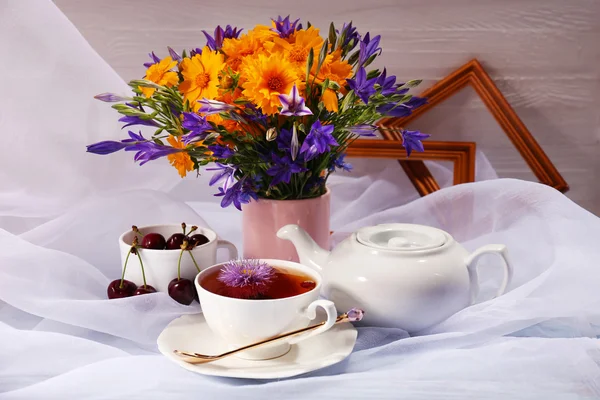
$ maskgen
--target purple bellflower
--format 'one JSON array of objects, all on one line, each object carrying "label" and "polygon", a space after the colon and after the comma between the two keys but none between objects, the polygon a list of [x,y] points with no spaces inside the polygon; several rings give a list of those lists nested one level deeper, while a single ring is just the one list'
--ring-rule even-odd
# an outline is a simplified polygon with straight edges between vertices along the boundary
[{"label": "purple bellflower", "polygon": [[376,111],[381,114],[390,117],[403,117],[407,116],[411,114],[413,110],[427,103],[427,99],[422,97],[413,96],[410,100],[405,103],[400,104],[392,103],[385,104],[377,107]]},{"label": "purple bellflower", "polygon": [[330,169],[332,172],[335,168],[343,170],[347,172],[350,172],[353,168],[351,164],[345,162],[345,154],[342,154],[335,158],[332,166]]},{"label": "purple bellflower", "polygon": [[304,140],[300,152],[304,156],[304,160],[308,161],[319,155],[324,153],[329,150],[330,146],[339,146],[339,143],[335,139],[332,134],[334,130],[334,125],[325,125],[324,127],[318,119],[312,126],[310,131]]},{"label": "purple bellflower", "polygon": [[281,94],[278,96],[280,101],[282,105],[282,109],[280,112],[281,115],[290,116],[300,116],[313,115],[312,111],[307,107],[305,105],[305,99],[300,96],[297,88],[295,83],[289,94],[290,95]]},{"label": "purple bellflower", "polygon": [[381,75],[377,79],[376,84],[380,85],[381,94],[385,96],[396,94],[404,94],[408,92],[409,88],[399,89],[401,85],[396,85],[396,76],[391,76],[387,77],[385,67]]},{"label": "purple bellflower", "polygon": [[190,131],[190,132],[182,136],[182,140],[186,145],[194,141],[199,140],[203,140],[208,135],[207,131],[212,129],[212,125],[205,120],[207,119],[195,113],[183,112],[184,118],[182,123],[182,127]]},{"label": "purple bellflower", "polygon": [[129,144],[118,141],[100,141],[102,142],[95,143],[91,145],[86,146],[87,148],[87,152],[100,155],[105,155],[113,153],[121,150],[127,147]]},{"label": "purple bellflower", "polygon": [[369,137],[376,136],[374,132],[378,129],[378,127],[373,125],[367,124],[360,124],[348,128],[349,131],[354,134],[360,136],[367,136]]},{"label": "purple bellflower", "polygon": [[156,127],[160,126],[153,120],[149,119],[142,119],[141,117],[137,116],[123,116],[117,121],[121,122],[126,123],[121,129],[122,129],[129,126],[136,125],[152,126]]},{"label": "purple bellflower", "polygon": [[407,156],[409,156],[413,150],[417,150],[419,153],[424,151],[423,143],[421,141],[431,136],[432,135],[421,133],[420,131],[416,131],[402,130],[401,133],[403,139],[402,143],[405,148],[407,152]]},{"label": "purple bellflower", "polygon": [[353,46],[349,48],[345,51],[347,52],[352,50],[360,40],[360,36],[357,31],[356,27],[352,27],[352,21],[348,24],[344,23],[340,35],[344,37],[343,43],[342,41],[341,46],[343,48],[349,45],[353,41]]},{"label": "purple bellflower", "polygon": [[232,27],[228,24],[224,30],[221,26],[217,26],[214,31],[214,37],[209,34],[206,31],[202,30],[207,40],[207,45],[211,50],[215,51],[221,49],[223,43],[223,39],[230,38],[237,39],[243,29],[237,29],[237,27]]},{"label": "purple bellflower", "polygon": [[219,187],[219,193],[215,194],[215,196],[224,198],[221,201],[221,207],[225,208],[232,204],[239,210],[241,211],[241,204],[248,203],[252,200],[251,199],[257,200],[258,197],[253,187],[247,181],[247,179],[243,179],[237,182],[226,191],[223,188]]},{"label": "purple bellflower", "polygon": [[372,39],[370,39],[370,35],[368,32],[360,43],[359,61],[358,64],[359,66],[363,66],[369,58],[379,51],[381,54],[381,47],[378,48],[381,37],[379,34]]},{"label": "purple bellflower", "polygon": [[161,60],[160,58],[156,56],[154,52],[152,52],[148,54],[148,55],[152,61],[152,62],[143,63],[144,67],[148,68],[152,65],[160,62]]},{"label": "purple bellflower", "polygon": [[287,17],[282,19],[282,17],[278,16],[277,20],[272,19],[273,23],[275,24],[275,28],[270,29],[279,34],[279,38],[287,38],[291,35],[297,30],[302,29],[302,24],[298,24],[299,20],[297,18],[294,22],[290,22],[290,16],[288,15]]},{"label": "purple bellflower", "polygon": [[224,180],[223,186],[222,187],[225,192],[235,183],[235,174],[238,169],[232,166],[219,163],[215,163],[218,167],[210,168],[206,168],[207,171],[217,171],[213,176],[209,182],[209,186],[212,186],[217,183]]},{"label": "purple bellflower", "polygon": [[287,154],[282,157],[277,156],[276,154],[272,154],[272,160],[273,164],[266,172],[268,175],[273,177],[271,184],[271,186],[275,186],[281,182],[285,183],[289,183],[291,179],[292,173],[298,173],[307,171],[308,169],[303,167],[298,161],[292,161],[291,155],[287,155]]},{"label": "purple bellflower", "polygon": [[371,96],[376,93],[374,85],[378,78],[372,78],[367,80],[367,74],[365,68],[361,67],[356,74],[355,79],[347,79],[347,82],[350,87],[361,99],[367,105],[370,97]]},{"label": "purple bellflower", "polygon": [[167,47],[170,55],[173,60],[179,62],[182,60],[182,57],[170,47],[169,46]]},{"label": "purple bellflower", "polygon": [[103,93],[95,96],[93,97],[96,99],[105,102],[117,102],[129,100],[131,99],[127,97],[123,97],[112,93]]},{"label": "purple bellflower", "polygon": [[203,98],[203,99],[197,101],[202,105],[198,111],[205,114],[209,115],[216,114],[223,112],[227,112],[236,108],[235,106],[219,101],[215,100],[211,100]]},{"label": "purple bellflower", "polygon": [[226,159],[232,157],[235,153],[230,148],[226,146],[216,145],[212,145],[207,147],[212,153],[213,151],[213,157],[220,159]]}]

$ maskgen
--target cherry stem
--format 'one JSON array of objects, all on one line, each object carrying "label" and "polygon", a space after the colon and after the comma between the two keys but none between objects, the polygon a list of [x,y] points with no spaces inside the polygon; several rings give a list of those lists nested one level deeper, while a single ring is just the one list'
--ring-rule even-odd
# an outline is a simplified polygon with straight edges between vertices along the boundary
[{"label": "cherry stem", "polygon": [[141,256],[139,252],[140,251],[136,251],[136,253],[140,262],[141,270],[142,270],[143,284],[143,285],[146,290],[147,283],[146,285],[146,280],[145,273],[142,261]]},{"label": "cherry stem", "polygon": [[188,251],[195,266],[198,272],[202,272],[201,271],[193,255],[191,250],[188,250]]},{"label": "cherry stem", "polygon": [[123,287],[124,277],[128,261],[128,259],[131,253],[131,249],[130,251],[128,251],[124,265],[122,274],[121,281],[119,285],[119,288],[122,289]]},{"label": "cherry stem", "polygon": [[178,282],[181,278],[180,277],[181,261],[184,250],[183,248],[180,253],[179,259],[178,262]]}]

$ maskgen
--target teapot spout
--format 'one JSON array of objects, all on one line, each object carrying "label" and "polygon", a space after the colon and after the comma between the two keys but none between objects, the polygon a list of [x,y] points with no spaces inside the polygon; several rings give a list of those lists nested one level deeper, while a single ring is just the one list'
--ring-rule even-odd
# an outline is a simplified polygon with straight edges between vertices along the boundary
[{"label": "teapot spout", "polygon": [[292,224],[281,227],[277,233],[277,237],[291,241],[295,247],[299,257],[300,263],[318,271],[321,271],[323,266],[325,265],[329,256],[330,252],[320,247],[311,237],[306,231],[299,226],[294,224]]}]

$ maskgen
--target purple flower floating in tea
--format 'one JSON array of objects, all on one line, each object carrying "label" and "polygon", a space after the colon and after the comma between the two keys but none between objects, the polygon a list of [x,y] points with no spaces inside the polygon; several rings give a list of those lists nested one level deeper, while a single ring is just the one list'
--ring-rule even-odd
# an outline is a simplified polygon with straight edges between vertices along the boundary
[{"label": "purple flower floating in tea", "polygon": [[259,260],[249,259],[243,260],[232,260],[224,264],[219,273],[217,279],[226,285],[229,289],[227,294],[232,297],[249,299],[256,298],[265,293],[268,288],[270,283],[272,283],[276,273],[274,269],[266,263]]}]

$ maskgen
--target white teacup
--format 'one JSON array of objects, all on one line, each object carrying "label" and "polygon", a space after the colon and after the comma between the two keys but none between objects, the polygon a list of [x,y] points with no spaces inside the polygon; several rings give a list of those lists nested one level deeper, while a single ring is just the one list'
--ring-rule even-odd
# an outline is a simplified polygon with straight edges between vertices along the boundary
[{"label": "white teacup", "polygon": [[206,321],[211,330],[225,341],[232,350],[267,339],[281,334],[308,326],[311,320],[316,319],[316,307],[322,307],[327,315],[327,320],[324,325],[310,332],[255,349],[242,352],[235,355],[241,358],[253,360],[261,360],[275,358],[286,354],[290,349],[290,345],[327,331],[335,324],[337,313],[334,303],[327,300],[318,300],[322,282],[321,276],[310,268],[294,262],[270,259],[261,259],[272,266],[290,272],[296,271],[312,278],[317,285],[311,290],[299,295],[278,299],[252,300],[232,298],[213,293],[205,289],[202,284],[204,278],[216,269],[220,269],[224,264],[215,265],[204,270],[196,276],[195,283],[201,307]]},{"label": "white teacup", "polygon": [[[139,253],[143,263],[147,284],[153,286],[158,292],[168,292],[168,285],[173,279],[177,278],[178,262],[181,251],[180,249],[166,250],[160,250],[139,248]],[[201,227],[192,234],[202,234],[208,238],[209,242],[194,248],[191,252],[201,270],[216,263],[217,248],[221,247],[226,248],[229,254],[229,259],[235,259],[238,255],[237,248],[229,241],[218,239],[215,231]],[[142,270],[137,256],[130,254],[124,278],[131,281],[139,286],[143,284]],[[172,224],[168,225],[158,225],[138,227],[142,235],[153,232],[163,235],[167,241],[173,233],[182,233],[181,225]],[[198,272],[188,251],[185,251],[181,258],[181,277],[193,281]],[[134,237],[134,232],[130,230],[119,236],[119,243],[121,255],[121,263],[123,267]],[[141,236],[139,240],[141,245]]]}]

